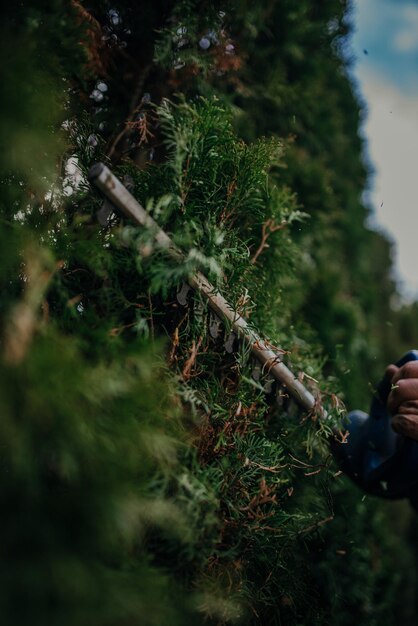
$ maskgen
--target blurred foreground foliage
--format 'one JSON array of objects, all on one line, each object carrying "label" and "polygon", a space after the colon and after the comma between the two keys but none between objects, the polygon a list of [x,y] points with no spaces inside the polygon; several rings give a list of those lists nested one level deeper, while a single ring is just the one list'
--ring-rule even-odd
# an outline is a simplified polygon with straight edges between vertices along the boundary
[{"label": "blurred foreground foliage", "polygon": [[[241,313],[286,354],[289,364],[324,402],[336,423],[345,412],[338,391],[349,406],[368,405],[370,390],[385,364],[415,343],[415,304],[402,308],[392,277],[390,244],[367,226],[368,209],[359,200],[367,178],[358,131],[361,112],[347,76],[346,38],[350,26],[344,2],[270,2],[202,3],[186,0],[135,4],[131,2],[33,1],[8,7],[9,26],[2,25],[2,51],[11,60],[2,67],[1,155],[0,288],[1,373],[0,382],[1,615],[3,624],[251,624],[322,625],[414,623],[415,563],[407,544],[407,533],[417,533],[407,506],[366,499],[338,473],[328,451],[329,424],[319,424],[314,416],[293,414],[264,391],[264,377],[254,380],[253,363],[241,346],[225,351],[225,336],[196,294],[188,294],[188,306],[181,307],[175,296],[189,272],[201,268]],[[108,163],[186,255],[177,266],[138,228],[112,213],[105,227],[95,217],[103,202],[87,183],[87,170],[98,159]]]}]

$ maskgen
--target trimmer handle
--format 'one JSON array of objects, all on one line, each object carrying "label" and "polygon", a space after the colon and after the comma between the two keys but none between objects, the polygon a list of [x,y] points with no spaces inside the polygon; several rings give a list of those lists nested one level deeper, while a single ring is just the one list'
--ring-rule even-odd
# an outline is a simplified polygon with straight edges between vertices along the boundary
[{"label": "trimmer handle", "polygon": [[[391,425],[391,416],[387,408],[387,402],[391,387],[391,380],[385,376],[377,386],[375,396],[372,401],[369,415],[361,411],[354,411],[349,414],[347,428],[349,435],[345,444],[335,442],[332,446],[333,452],[342,470],[365,491],[371,494],[393,499],[406,497],[417,498],[416,493],[418,485],[418,441],[405,437],[394,432]],[[418,350],[411,350],[395,364],[400,367],[409,361],[418,360]]]}]

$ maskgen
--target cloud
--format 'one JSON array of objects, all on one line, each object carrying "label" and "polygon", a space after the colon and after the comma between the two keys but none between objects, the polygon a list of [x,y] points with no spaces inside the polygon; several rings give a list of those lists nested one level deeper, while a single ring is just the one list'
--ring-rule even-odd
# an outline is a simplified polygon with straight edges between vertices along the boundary
[{"label": "cloud", "polygon": [[411,29],[406,29],[398,32],[395,36],[393,40],[393,47],[397,52],[406,53],[413,52],[418,50],[418,28],[416,32]]},{"label": "cloud", "polygon": [[418,4],[414,3],[410,3],[405,5],[401,7],[401,11],[404,19],[408,21],[414,22],[418,25]]},{"label": "cloud", "polygon": [[[418,95],[418,2],[413,3],[409,0],[354,0],[352,7],[352,16],[354,20],[355,30],[351,39],[353,52],[359,65],[364,65],[388,78],[400,89],[411,94]],[[367,56],[362,53],[365,48],[368,52]]]},{"label": "cloud", "polygon": [[401,25],[398,31],[394,33],[392,44],[393,49],[397,52],[404,53],[409,53],[418,51],[418,5],[410,4],[399,8],[399,16],[401,21]]},{"label": "cloud", "polygon": [[373,225],[383,227],[396,244],[396,271],[403,284],[404,295],[418,295],[418,109],[418,95],[403,94],[388,78],[362,67],[358,69],[357,74],[360,84],[360,90],[368,105],[368,115],[362,130],[368,141],[368,152],[375,169],[375,174],[368,196],[375,211]]}]

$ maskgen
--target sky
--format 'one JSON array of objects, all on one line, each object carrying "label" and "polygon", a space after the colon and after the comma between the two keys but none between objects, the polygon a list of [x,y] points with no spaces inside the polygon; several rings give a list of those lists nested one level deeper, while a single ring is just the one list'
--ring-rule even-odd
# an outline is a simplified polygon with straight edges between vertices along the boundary
[{"label": "sky", "polygon": [[360,97],[365,102],[367,111],[362,131],[366,139],[366,155],[374,171],[365,200],[372,209],[371,225],[385,232],[394,243],[395,276],[405,300],[418,299],[418,0],[353,0],[352,20],[355,29],[351,39],[351,53],[355,59],[352,70]]}]

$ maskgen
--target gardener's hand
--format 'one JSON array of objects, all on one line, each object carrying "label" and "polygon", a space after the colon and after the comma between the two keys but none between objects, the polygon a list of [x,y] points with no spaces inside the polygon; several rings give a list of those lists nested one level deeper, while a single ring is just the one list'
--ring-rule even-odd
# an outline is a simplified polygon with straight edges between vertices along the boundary
[{"label": "gardener's hand", "polygon": [[389,395],[387,405],[389,410],[393,417],[392,422],[392,426],[395,431],[400,434],[418,441],[418,361],[410,361],[399,368],[394,365],[390,365],[386,370],[386,375],[391,381],[392,389]]}]

